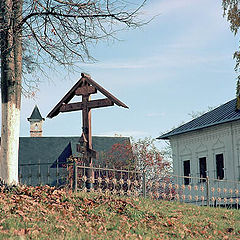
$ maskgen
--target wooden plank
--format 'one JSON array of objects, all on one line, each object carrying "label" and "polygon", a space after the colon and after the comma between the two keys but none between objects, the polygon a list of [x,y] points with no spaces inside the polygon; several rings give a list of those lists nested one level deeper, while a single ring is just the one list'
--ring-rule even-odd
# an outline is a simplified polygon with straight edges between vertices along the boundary
[{"label": "wooden plank", "polygon": [[128,108],[128,106],[126,105],[118,99],[105,89],[102,87],[97,83],[93,80],[91,78],[89,75],[83,75],[85,74],[81,75],[84,76],[86,81],[91,85],[95,87],[98,90],[104,95],[112,101],[119,106],[126,108]]},{"label": "wooden plank", "polygon": [[91,86],[86,85],[88,86],[83,86],[79,88],[76,89],[75,94],[78,96],[82,95],[86,96],[90,94],[94,94],[97,93],[97,89],[95,87]]},{"label": "wooden plank", "polygon": [[60,112],[66,112],[82,110],[84,109],[84,105],[86,104],[86,105],[88,109],[104,107],[113,106],[114,104],[111,100],[106,98],[106,99],[93,100],[86,103],[80,102],[67,104],[63,104],[60,108]]},{"label": "wooden plank", "polygon": [[88,109],[88,123],[89,131],[89,135],[88,138],[89,136],[88,142],[89,140],[88,144],[89,142],[89,148],[92,149],[92,131],[91,116],[91,109]]},{"label": "wooden plank", "polygon": [[103,99],[93,100],[87,103],[87,107],[91,109],[93,108],[97,108],[104,107],[113,106],[114,104],[110,99],[106,98],[107,99]]},{"label": "wooden plank", "polygon": [[[84,134],[87,141],[86,148],[87,150],[89,147],[89,127],[88,110],[87,105],[89,100],[89,96],[83,96],[82,99],[83,108],[82,109],[82,128],[83,134]],[[84,156],[87,158],[87,155]]]},{"label": "wooden plank", "polygon": [[52,118],[56,116],[60,113],[60,109],[61,107],[64,103],[68,103],[75,95],[75,90],[81,86],[82,86],[83,82],[83,78],[81,78],[68,92],[58,103],[51,111],[47,116],[47,118]]},{"label": "wooden plank", "polygon": [[59,110],[61,112],[69,112],[74,111],[83,110],[84,104],[81,102],[76,102],[78,103],[64,104],[62,105]]}]

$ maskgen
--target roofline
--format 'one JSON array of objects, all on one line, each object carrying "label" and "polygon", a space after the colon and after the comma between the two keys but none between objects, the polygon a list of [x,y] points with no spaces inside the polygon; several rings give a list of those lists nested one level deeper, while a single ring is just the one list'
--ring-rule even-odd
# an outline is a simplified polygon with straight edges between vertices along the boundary
[{"label": "roofline", "polygon": [[[43,118],[37,105],[35,105],[30,117],[26,119],[29,121],[32,120],[36,120],[45,121],[45,118]],[[39,111],[38,112],[41,118],[32,118],[32,116],[35,111]]]},{"label": "roofline", "polygon": [[226,120],[219,123],[219,122],[217,123],[209,124],[202,127],[197,127],[193,129],[186,130],[178,133],[170,134],[171,132],[164,134],[156,138],[156,139],[161,140],[169,140],[169,136],[170,137],[186,133],[191,132],[197,130],[199,130],[210,127],[222,124],[229,122],[239,121],[240,119],[235,119],[233,120]]},{"label": "roofline", "polygon": [[[48,136],[36,137],[24,136],[20,136],[20,138],[26,138],[33,139],[42,138],[40,139],[47,138],[80,138],[81,136],[82,135],[76,136],[76,135],[74,136]],[[94,135],[91,137],[96,138],[115,138],[130,139],[130,137],[126,136],[119,137],[109,136],[96,136]]]},{"label": "roofline", "polygon": [[[92,79],[91,78],[89,75],[88,77],[86,77],[86,81],[91,84],[104,95],[114,102],[116,105],[126,108],[130,108],[122,102],[111,94],[111,93],[106,90],[97,83]],[[82,76],[86,76],[87,75],[82,74]]]},{"label": "roofline", "polygon": [[90,84],[91,84],[104,95],[108,98],[114,103],[119,106],[126,108],[128,108],[129,107],[115,97],[109,92],[102,87],[93,80],[91,79],[90,75],[84,74],[86,73],[81,73],[81,77],[79,81],[73,86],[57,104],[51,111],[47,116],[47,118],[52,118],[56,116],[60,113],[60,109],[63,103],[67,103],[73,98],[75,94],[75,90],[82,85],[83,81],[84,80]]},{"label": "roofline", "polygon": [[63,103],[66,103],[70,101],[73,97],[76,89],[80,86],[82,82],[81,83],[82,78],[64,95],[64,96],[56,105],[47,116],[47,118],[52,118],[58,115],[60,112],[59,110]]},{"label": "roofline", "polygon": [[39,120],[37,121],[41,120],[39,121],[45,121],[45,118],[39,119],[31,118],[27,118],[28,121],[33,120]]}]

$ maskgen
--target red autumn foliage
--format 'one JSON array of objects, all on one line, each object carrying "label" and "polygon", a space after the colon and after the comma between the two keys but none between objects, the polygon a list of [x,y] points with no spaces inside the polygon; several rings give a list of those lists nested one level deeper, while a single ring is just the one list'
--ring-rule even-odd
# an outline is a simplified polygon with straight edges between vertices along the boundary
[{"label": "red autumn foliage", "polygon": [[127,142],[115,144],[112,147],[104,156],[105,161],[108,166],[115,166],[115,168],[125,168],[134,169],[142,171],[146,171],[147,173],[151,172],[157,174],[161,172],[169,172],[171,169],[171,163],[165,159],[164,154],[155,146],[154,141],[156,140],[149,138],[141,139],[137,141],[131,140],[131,143]]}]

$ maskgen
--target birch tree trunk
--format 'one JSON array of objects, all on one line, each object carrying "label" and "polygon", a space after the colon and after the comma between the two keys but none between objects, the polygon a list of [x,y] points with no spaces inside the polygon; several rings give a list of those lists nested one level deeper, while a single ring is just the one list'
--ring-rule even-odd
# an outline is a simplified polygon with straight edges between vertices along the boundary
[{"label": "birch tree trunk", "polygon": [[1,24],[2,28],[1,35],[1,86],[2,108],[1,137],[0,164],[0,177],[9,184],[18,183],[18,154],[19,144],[20,122],[21,87],[22,56],[21,30],[16,28],[17,22],[21,20],[22,4],[22,0],[1,0]]}]

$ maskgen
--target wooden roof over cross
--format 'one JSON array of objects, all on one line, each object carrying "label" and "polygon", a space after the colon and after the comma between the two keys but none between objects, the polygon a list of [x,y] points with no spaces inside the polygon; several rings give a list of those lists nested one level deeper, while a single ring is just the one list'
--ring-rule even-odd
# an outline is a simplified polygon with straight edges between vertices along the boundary
[{"label": "wooden roof over cross", "polygon": [[83,110],[84,104],[83,102],[69,103],[74,96],[81,96],[97,93],[97,91],[101,92],[106,98],[102,99],[88,101],[88,108],[92,109],[93,108],[97,108],[102,107],[111,106],[115,104],[121,107],[128,108],[126,105],[97,83],[88,75],[82,72],[81,77],[81,78],[69,91],[60,101],[47,116],[48,118],[52,118],[56,116],[61,112],[67,112],[74,111]]}]

